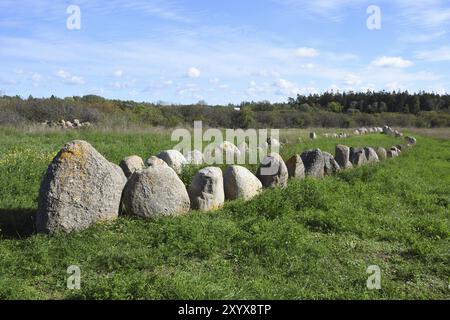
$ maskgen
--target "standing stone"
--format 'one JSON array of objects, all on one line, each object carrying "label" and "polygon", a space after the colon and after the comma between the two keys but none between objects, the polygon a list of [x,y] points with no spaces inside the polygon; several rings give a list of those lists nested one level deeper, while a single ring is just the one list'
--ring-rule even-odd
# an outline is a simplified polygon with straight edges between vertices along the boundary
[{"label": "standing stone", "polygon": [[152,218],[160,216],[171,216],[186,213],[190,208],[190,200],[186,189],[183,183],[171,167],[163,165],[162,165],[147,168],[139,172],[135,172],[128,181],[123,192],[123,204],[127,214],[134,215],[146,218]]},{"label": "standing stone", "polygon": [[278,186],[283,187],[287,186],[288,177],[289,177],[288,171],[286,165],[280,155],[276,153],[272,152],[263,159],[257,171],[256,175],[261,182],[265,188]]},{"label": "standing stone", "polygon": [[127,157],[122,160],[119,165],[122,169],[126,177],[128,178],[136,171],[140,171],[144,169],[145,167],[143,160],[138,156],[134,155],[134,156]]},{"label": "standing stone", "polygon": [[185,157],[188,164],[195,165],[199,165],[203,164],[203,155],[201,151],[197,150],[192,150],[187,153]]},{"label": "standing stone", "polygon": [[367,163],[367,159],[365,155],[365,152],[363,148],[352,148],[354,147],[350,148],[350,160],[354,166],[359,166],[363,165]]},{"label": "standing stone", "polygon": [[310,132],[309,136],[311,140],[312,139],[313,140],[317,138],[317,136],[315,132]]},{"label": "standing stone", "polygon": [[262,184],[260,180],[251,172],[246,168],[242,166],[233,165],[228,167],[224,174],[224,184],[225,198],[231,200],[240,199],[249,200],[260,193],[262,189]]},{"label": "standing stone", "polygon": [[293,155],[286,163],[286,165],[288,172],[290,178],[301,179],[305,178],[305,168],[302,160],[300,156],[301,155]]},{"label": "standing stone", "polygon": [[373,148],[369,147],[365,147],[364,149],[366,158],[368,163],[370,163],[379,162],[379,158],[376,152]]},{"label": "standing stone", "polygon": [[378,147],[376,151],[376,152],[378,156],[379,160],[385,160],[387,157],[387,153],[385,148],[379,147]]},{"label": "standing stone", "polygon": [[188,191],[191,203],[191,208],[196,210],[205,211],[210,211],[215,210],[223,206],[225,198],[222,171],[220,168],[214,167],[207,167],[202,169],[195,175]]},{"label": "standing stone", "polygon": [[392,149],[387,150],[387,158],[393,158],[398,156],[398,154],[396,150],[391,148]]},{"label": "standing stone", "polygon": [[340,170],[340,166],[339,165],[335,159],[330,153],[324,152],[323,151],[324,163],[324,174],[330,175],[335,173]]},{"label": "standing stone", "polygon": [[407,144],[411,145],[415,145],[417,142],[416,138],[411,136],[407,136],[406,138],[405,136],[405,139],[407,143]]},{"label": "standing stone", "polygon": [[324,174],[324,157],[321,150],[319,149],[315,149],[313,150],[308,150],[304,152],[301,154],[301,158],[305,167],[305,175],[307,176],[311,176],[317,178],[323,178]]},{"label": "standing stone", "polygon": [[281,145],[279,141],[277,139],[269,137],[268,139],[267,137],[267,144],[273,148],[279,148]]},{"label": "standing stone", "polygon": [[60,151],[49,166],[40,186],[38,210],[36,218],[36,225],[37,231],[50,233],[59,232],[70,232],[85,229],[96,222],[114,220],[118,216],[122,191],[127,180],[120,167],[108,161],[87,142],[78,140],[67,143]]},{"label": "standing stone", "polygon": [[344,145],[337,145],[335,149],[335,159],[339,165],[342,169],[352,168],[353,166],[351,162],[350,161],[350,148]]},{"label": "standing stone", "polygon": [[163,160],[155,156],[152,156],[146,160],[146,163],[148,167],[164,166],[168,166],[166,162]]},{"label": "standing stone", "polygon": [[400,155],[401,151],[397,146],[393,146],[389,149],[393,149],[392,150],[396,151],[397,154]]},{"label": "standing stone", "polygon": [[184,165],[188,163],[185,157],[177,150],[168,150],[162,152],[157,155],[157,157],[165,161],[168,165],[170,167],[178,174],[180,174]]}]

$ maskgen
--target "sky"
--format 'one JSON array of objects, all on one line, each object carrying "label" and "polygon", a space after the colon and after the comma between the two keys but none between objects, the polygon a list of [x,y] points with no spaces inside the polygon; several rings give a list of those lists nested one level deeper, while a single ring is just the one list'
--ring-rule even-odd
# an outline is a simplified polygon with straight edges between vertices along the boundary
[{"label": "sky", "polygon": [[42,97],[53,95],[60,97],[91,94],[123,100],[175,103],[193,103],[202,100],[210,104],[224,104],[268,100],[273,102],[284,101],[299,94],[319,93],[326,91],[407,90],[414,92],[420,90],[441,93],[450,92],[450,1],[446,0],[317,0],[313,1],[297,0],[82,0],[59,1],[48,0],[0,0],[0,94]]}]

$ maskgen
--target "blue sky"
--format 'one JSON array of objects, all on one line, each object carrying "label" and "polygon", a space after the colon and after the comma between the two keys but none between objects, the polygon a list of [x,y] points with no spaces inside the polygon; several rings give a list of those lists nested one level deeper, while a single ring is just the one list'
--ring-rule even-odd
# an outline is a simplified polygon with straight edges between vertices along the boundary
[{"label": "blue sky", "polygon": [[[385,0],[374,1],[352,0],[318,0],[314,1],[292,0],[138,0],[134,1],[110,0],[106,1],[82,0],[63,1],[41,0],[0,0],[0,90],[2,94],[41,97],[53,94],[61,97],[75,95],[96,94],[111,98],[141,101],[163,101],[173,103],[189,103],[204,100],[211,104],[223,104],[253,100],[285,101],[299,93],[305,94],[330,90],[422,90],[442,93],[450,91],[450,1],[432,0],[427,1]],[[81,30],[69,30],[65,24],[70,15],[66,11],[69,5],[77,5],[81,11]],[[368,30],[366,23],[369,15],[366,10],[372,4],[381,9],[381,30]]]}]

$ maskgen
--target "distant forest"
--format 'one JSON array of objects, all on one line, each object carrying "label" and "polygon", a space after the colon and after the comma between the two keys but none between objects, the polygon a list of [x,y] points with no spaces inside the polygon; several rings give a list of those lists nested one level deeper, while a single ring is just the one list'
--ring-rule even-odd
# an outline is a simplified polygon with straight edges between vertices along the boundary
[{"label": "distant forest", "polygon": [[235,128],[263,127],[278,128],[332,127],[348,128],[362,126],[381,126],[385,124],[406,127],[450,127],[450,95],[421,92],[417,93],[380,91],[363,93],[347,92],[338,93],[326,92],[321,94],[299,95],[295,98],[290,98],[284,103],[271,103],[267,101],[251,102],[243,102],[238,105],[230,104],[225,106],[217,105],[209,105],[203,101],[189,105],[169,105],[162,103],[152,103],[106,99],[102,97],[93,95],[68,97],[63,99],[53,96],[49,98],[35,98],[31,96],[26,99],[16,96],[0,96],[0,124],[16,125],[41,122],[79,119],[104,126],[127,125],[160,126],[171,127],[192,125],[194,120],[202,120],[205,126]]}]

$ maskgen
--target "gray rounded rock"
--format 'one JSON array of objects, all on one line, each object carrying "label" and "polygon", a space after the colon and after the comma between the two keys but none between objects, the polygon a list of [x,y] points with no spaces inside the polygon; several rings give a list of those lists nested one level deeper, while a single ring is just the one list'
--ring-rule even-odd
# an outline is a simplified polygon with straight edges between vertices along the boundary
[{"label": "gray rounded rock", "polygon": [[379,158],[376,152],[373,148],[369,147],[365,147],[364,149],[366,158],[368,163],[370,163],[379,162]]},{"label": "gray rounded rock", "polygon": [[223,176],[224,184],[225,198],[229,200],[233,200],[240,199],[249,200],[259,194],[262,190],[262,184],[260,180],[251,172],[245,167],[236,165],[233,165],[228,167]]},{"label": "gray rounded rock", "polygon": [[319,149],[316,149],[312,150],[308,150],[304,152],[301,154],[301,158],[305,167],[305,175],[317,178],[323,178],[324,174],[324,168],[325,164],[324,161],[324,157],[321,150]]},{"label": "gray rounded rock", "polygon": [[297,179],[301,179],[305,178],[305,168],[302,160],[300,156],[301,155],[294,155],[286,162],[286,166],[288,170],[289,177],[292,178]]},{"label": "gray rounded rock", "polygon": [[184,165],[188,163],[185,157],[177,150],[167,150],[158,154],[157,157],[165,161],[168,165],[170,167],[178,174],[180,174]]},{"label": "gray rounded rock", "polygon": [[201,211],[210,211],[218,209],[223,206],[225,199],[223,178],[221,169],[216,167],[207,167],[198,171],[194,177],[188,191],[192,209],[197,209]]},{"label": "gray rounded rock", "polygon": [[286,165],[280,155],[277,153],[272,152],[263,159],[258,169],[256,175],[261,182],[265,188],[278,186],[283,187],[287,186],[289,176],[288,171]]},{"label": "gray rounded rock", "polygon": [[350,161],[350,148],[344,145],[337,145],[335,148],[335,159],[339,166],[344,169],[350,168],[354,167]]},{"label": "gray rounded rock", "polygon": [[152,218],[160,216],[171,216],[186,213],[190,208],[190,200],[186,189],[183,183],[172,168],[162,165],[147,168],[139,172],[135,172],[129,179],[125,187],[123,194],[123,204],[127,214],[134,215],[146,218]]},{"label": "gray rounded rock", "polygon": [[163,160],[155,156],[150,156],[146,161],[147,166],[149,167],[164,166],[168,166],[166,162]]},{"label": "gray rounded rock", "polygon": [[36,217],[36,227],[38,232],[54,233],[59,232],[71,232],[86,229],[95,222],[114,220],[118,216],[122,191],[127,180],[121,168],[107,160],[91,146],[88,142],[76,140],[68,143],[60,150],[49,166],[41,184],[39,195],[38,211]]},{"label": "gray rounded rock", "polygon": [[386,149],[382,147],[378,147],[376,150],[376,152],[378,156],[379,160],[385,160],[387,157],[387,153]]},{"label": "gray rounded rock", "polygon": [[407,144],[411,145],[415,145],[417,142],[416,138],[411,136],[407,136],[406,138],[405,136],[405,139],[407,143]]},{"label": "gray rounded rock", "polygon": [[337,172],[341,169],[339,165],[335,159],[331,154],[326,152],[322,152],[324,159],[324,174],[330,175],[335,173]]},{"label": "gray rounded rock", "polygon": [[122,169],[124,173],[127,178],[131,176],[135,171],[140,171],[144,169],[145,167],[143,160],[139,156],[133,155],[135,156],[130,156],[125,158],[121,161],[119,165]]},{"label": "gray rounded rock", "polygon": [[365,154],[365,150],[362,148],[352,148],[354,147],[350,148],[350,160],[354,166],[359,166],[363,165],[367,163],[367,159]]}]

